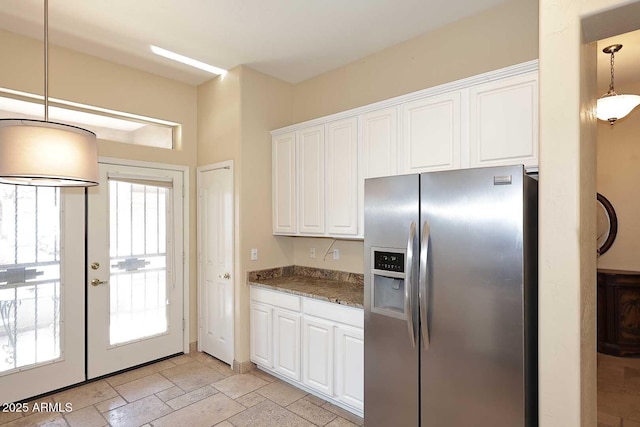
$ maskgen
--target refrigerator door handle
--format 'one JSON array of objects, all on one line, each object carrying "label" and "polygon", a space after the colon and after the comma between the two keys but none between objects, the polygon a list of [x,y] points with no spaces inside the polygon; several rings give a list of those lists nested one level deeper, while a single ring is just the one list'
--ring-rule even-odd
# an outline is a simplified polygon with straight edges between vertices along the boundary
[{"label": "refrigerator door handle", "polygon": [[413,303],[412,299],[413,279],[413,271],[414,243],[416,235],[416,223],[412,221],[410,228],[406,254],[405,276],[404,291],[404,310],[406,315],[408,331],[410,336],[412,346],[414,349],[416,345],[415,330],[413,319]]},{"label": "refrigerator door handle", "polygon": [[419,285],[419,306],[422,340],[425,349],[429,349],[429,331],[427,311],[428,305],[428,290],[427,286],[428,270],[428,255],[430,231],[430,227],[428,221],[424,221],[420,252]]}]

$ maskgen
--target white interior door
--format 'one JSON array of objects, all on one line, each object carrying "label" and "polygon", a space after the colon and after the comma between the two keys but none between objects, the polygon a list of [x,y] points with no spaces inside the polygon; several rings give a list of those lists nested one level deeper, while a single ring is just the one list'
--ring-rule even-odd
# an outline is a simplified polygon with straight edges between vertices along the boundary
[{"label": "white interior door", "polygon": [[81,382],[85,379],[84,266],[84,248],[85,198],[83,189],[63,189],[0,184],[0,402],[9,403]]},{"label": "white interior door", "polygon": [[87,375],[90,379],[183,351],[184,320],[183,315],[183,270],[184,266],[183,235],[183,175],[181,171],[100,163],[100,186],[89,188],[88,207],[88,226],[87,343]]},{"label": "white interior door", "polygon": [[233,174],[231,161],[221,164],[198,168],[198,185],[199,199],[198,212],[199,286],[200,309],[199,314],[199,350],[206,352],[232,366],[234,357],[234,305],[233,244],[234,229],[233,212]]}]

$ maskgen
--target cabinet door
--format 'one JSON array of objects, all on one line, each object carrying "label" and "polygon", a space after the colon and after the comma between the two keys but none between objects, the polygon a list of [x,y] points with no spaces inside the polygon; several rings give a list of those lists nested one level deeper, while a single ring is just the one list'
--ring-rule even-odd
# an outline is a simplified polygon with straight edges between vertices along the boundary
[{"label": "cabinet door", "polygon": [[362,115],[361,119],[362,127],[362,135],[359,150],[360,154],[359,203],[359,236],[364,237],[364,181],[368,178],[397,175],[398,171],[398,120],[400,108],[396,106],[375,111]]},{"label": "cabinet door", "polygon": [[343,402],[357,409],[364,410],[364,338],[362,329],[350,328],[341,326],[336,328],[335,333],[335,339],[336,343],[335,352],[336,387],[335,392],[336,397]]},{"label": "cabinet door", "polygon": [[362,173],[363,179],[375,177],[389,176],[397,174],[398,130],[398,107],[392,107],[365,114],[362,117],[362,146],[361,150],[362,168]]},{"label": "cabinet door", "polygon": [[356,117],[329,123],[327,127],[326,154],[326,173],[325,177],[326,187],[326,215],[327,233],[333,235],[350,235],[354,236],[358,234],[358,196],[357,119]]},{"label": "cabinet door", "polygon": [[300,382],[300,356],[301,352],[300,341],[300,314],[274,309],[273,314],[274,338],[274,368],[278,373]]},{"label": "cabinet door", "polygon": [[299,232],[309,234],[323,234],[325,229],[324,217],[325,199],[324,195],[325,181],[324,175],[325,161],[324,126],[316,126],[298,132],[297,148],[298,160],[298,196]]},{"label": "cabinet door", "polygon": [[402,107],[403,122],[401,151],[402,165],[402,173],[416,173],[440,170],[455,169],[460,168],[461,124],[460,108],[461,100],[461,93],[457,91],[406,103]]},{"label": "cabinet door", "polygon": [[273,230],[274,234],[296,234],[296,230],[295,164],[295,131],[287,134],[277,136],[272,139],[272,186],[273,198],[272,202]]},{"label": "cabinet door", "polygon": [[303,325],[303,383],[309,387],[330,396],[333,394],[333,347],[334,341],[333,332],[334,326],[332,323],[304,316]]},{"label": "cabinet door", "polygon": [[533,166],[538,165],[538,76],[537,71],[472,87],[469,92],[470,144],[470,167],[518,164]]},{"label": "cabinet door", "polygon": [[269,368],[273,367],[273,359],[272,318],[272,308],[268,306],[259,303],[251,302],[250,325],[250,349],[251,361],[259,365]]}]

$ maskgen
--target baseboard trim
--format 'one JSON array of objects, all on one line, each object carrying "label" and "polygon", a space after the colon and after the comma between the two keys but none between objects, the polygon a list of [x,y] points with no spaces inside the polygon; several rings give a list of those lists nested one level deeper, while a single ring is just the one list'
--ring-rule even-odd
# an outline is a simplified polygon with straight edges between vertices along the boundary
[{"label": "baseboard trim", "polygon": [[233,364],[233,368],[234,372],[241,374],[247,373],[248,372],[255,368],[256,366],[253,362],[249,361],[241,362],[234,360]]}]

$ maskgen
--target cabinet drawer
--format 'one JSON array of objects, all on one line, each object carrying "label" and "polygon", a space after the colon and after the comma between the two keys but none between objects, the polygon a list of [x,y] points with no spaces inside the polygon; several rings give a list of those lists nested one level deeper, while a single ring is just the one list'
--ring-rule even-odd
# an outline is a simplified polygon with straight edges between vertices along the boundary
[{"label": "cabinet drawer", "polygon": [[338,322],[359,328],[363,328],[364,320],[364,313],[362,309],[307,298],[303,298],[304,308],[304,312],[305,314]]},{"label": "cabinet drawer", "polygon": [[251,300],[279,307],[298,312],[301,312],[301,297],[283,292],[269,290],[252,286],[250,290],[250,296]]}]

